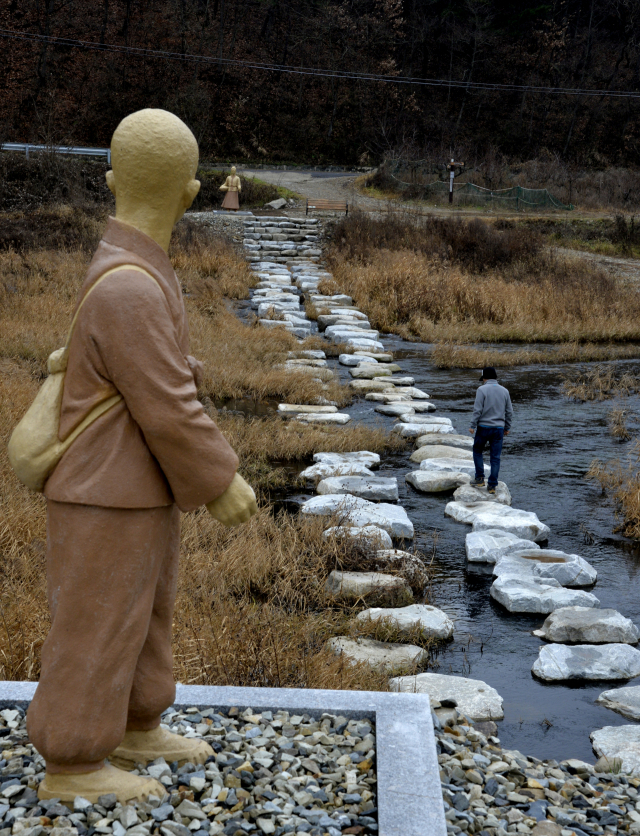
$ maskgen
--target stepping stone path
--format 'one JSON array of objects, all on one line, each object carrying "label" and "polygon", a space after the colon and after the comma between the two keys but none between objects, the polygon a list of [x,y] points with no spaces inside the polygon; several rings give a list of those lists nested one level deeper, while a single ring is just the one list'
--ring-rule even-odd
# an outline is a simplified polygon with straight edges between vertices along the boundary
[{"label": "stepping stone path", "polygon": [[536,676],[548,681],[571,680],[612,680],[629,679],[640,675],[640,651],[626,644],[577,645],[571,646],[554,644],[541,647],[538,658],[531,669]]},{"label": "stepping stone path", "polygon": [[467,534],[465,544],[467,560],[472,563],[478,563],[495,564],[499,558],[513,551],[524,549],[533,550],[541,548],[532,541],[520,538],[515,534],[497,528],[483,531],[477,531]]},{"label": "stepping stone path", "polygon": [[413,634],[418,630],[423,638],[449,639],[453,636],[454,628],[454,623],[443,611],[435,607],[427,605],[414,604],[403,608],[394,609],[376,608],[370,608],[359,613],[356,619],[357,622],[382,621],[390,625],[401,634]]},{"label": "stepping stone path", "polygon": [[346,601],[356,601],[366,598],[380,600],[386,600],[397,605],[410,603],[413,598],[412,592],[405,580],[398,576],[376,572],[342,572],[335,570],[330,573],[325,588],[329,596],[336,599]]},{"label": "stepping stone path", "polygon": [[491,585],[490,596],[510,612],[519,613],[534,613],[547,614],[564,607],[577,606],[598,608],[600,603],[594,594],[580,590],[571,590],[563,588],[555,579],[544,580],[531,578],[527,580],[510,576],[501,576]]},{"label": "stepping stone path", "polygon": [[365,663],[375,670],[390,674],[396,674],[409,671],[428,661],[428,652],[416,645],[385,642],[362,638],[352,639],[345,637],[335,637],[328,641],[327,646],[337,655],[341,655],[355,663]]},{"label": "stepping stone path", "polygon": [[635,720],[640,720],[640,685],[634,685],[605,691],[600,694],[596,701],[604,706],[613,710],[627,718]]},{"label": "stepping stone path", "polygon": [[569,607],[555,611],[549,616],[539,630],[535,630],[533,634],[551,642],[562,643],[566,642],[586,644],[615,643],[636,644],[640,638],[640,632],[630,619],[626,618],[614,609],[595,609],[580,607]]},{"label": "stepping stone path", "polygon": [[416,693],[427,693],[433,700],[455,702],[452,706],[471,721],[501,720],[504,716],[503,700],[495,689],[480,680],[427,672],[412,676],[395,678],[390,681],[390,686],[393,691]]},{"label": "stepping stone path", "polygon": [[[591,672],[631,675],[640,652],[628,646],[638,640],[638,628],[616,610],[600,610],[598,598],[588,591],[566,587],[593,585],[597,572],[581,557],[541,548],[552,532],[534,513],[511,507],[511,493],[503,482],[494,496],[469,484],[476,474],[471,455],[472,437],[457,433],[450,419],[433,414],[438,408],[384,349],[382,337],[349,295],[321,293],[321,281],[333,278],[322,265],[322,224],[317,218],[247,218],[244,222],[244,249],[259,280],[250,300],[263,328],[284,328],[301,340],[319,332],[330,344],[344,343],[350,353],[340,354],[339,365],[349,370],[349,386],[355,397],[364,398],[380,416],[397,421],[393,430],[416,444],[410,460],[420,467],[404,477],[412,487],[437,501],[437,493],[456,492],[443,511],[452,519],[473,526],[464,543],[469,563],[493,564],[496,577],[489,594],[511,612],[550,614],[536,635],[555,644],[543,646],[533,668],[554,679],[591,677]],[[299,475],[320,492],[302,506],[302,513],[338,518],[341,524],[327,527],[326,537],[348,537],[382,545],[376,553],[383,567],[420,561],[411,554],[391,549],[391,538],[413,538],[413,525],[398,502],[397,483],[371,473],[381,458],[367,451],[345,454],[325,452],[314,455],[314,464]],[[332,572],[325,587],[329,596],[355,602],[382,596],[392,609],[364,609],[355,621],[391,617],[400,634],[423,622],[417,611],[436,611],[424,622],[452,624],[444,612],[425,605],[413,604],[411,590],[402,578],[382,572]],[[450,723],[460,716],[479,722],[503,717],[501,696],[484,682],[439,674],[423,673],[390,680],[392,689],[428,692],[438,712],[445,712]],[[593,732],[593,746],[600,755],[616,757],[640,772],[640,727],[618,727]],[[350,415],[326,404],[280,404],[279,415],[299,422],[341,425],[350,421]],[[397,645],[340,638],[332,646],[345,656],[385,667]],[[313,376],[320,388],[334,374],[323,351],[292,352],[284,368]],[[602,693],[599,702],[634,719],[640,719],[640,685]],[[551,831],[533,829],[537,836],[556,836],[574,820],[559,813]],[[455,816],[446,815],[452,834],[471,829],[469,816],[462,828],[452,825],[466,815],[455,804]],[[485,827],[513,830],[521,818],[487,821]],[[421,659],[410,645],[398,645],[404,658]],[[308,319],[304,302],[313,304],[317,321]],[[633,820],[634,833],[640,834],[640,817]],[[562,642],[584,642],[580,650]],[[545,819],[544,812],[530,812],[532,818]],[[580,834],[597,832],[585,826]],[[521,805],[531,799],[518,796]]]},{"label": "stepping stone path", "polygon": [[601,758],[605,758],[610,762],[618,761],[617,770],[622,773],[631,773],[640,774],[640,726],[624,725],[615,727],[607,726],[595,731],[590,735],[594,749]]}]

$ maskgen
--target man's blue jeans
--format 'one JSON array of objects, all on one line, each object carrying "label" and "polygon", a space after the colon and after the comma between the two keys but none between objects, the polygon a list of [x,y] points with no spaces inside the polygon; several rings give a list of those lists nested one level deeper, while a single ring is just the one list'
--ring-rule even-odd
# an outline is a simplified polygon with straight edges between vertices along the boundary
[{"label": "man's blue jeans", "polygon": [[490,465],[491,469],[488,481],[488,487],[497,487],[500,465],[500,461],[503,443],[504,429],[496,427],[489,427],[477,426],[473,447],[473,457],[475,468],[476,480],[484,480],[485,476],[484,470],[483,451],[488,441],[490,448]]}]

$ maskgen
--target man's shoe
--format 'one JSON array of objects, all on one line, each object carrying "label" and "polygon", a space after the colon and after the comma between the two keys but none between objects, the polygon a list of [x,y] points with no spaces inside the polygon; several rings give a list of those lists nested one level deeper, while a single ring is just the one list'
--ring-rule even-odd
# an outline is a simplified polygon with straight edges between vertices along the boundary
[{"label": "man's shoe", "polygon": [[496,493],[496,487],[494,486],[489,486],[487,489],[487,493],[495,495]]},{"label": "man's shoe", "polygon": [[107,763],[104,767],[98,770],[86,773],[47,773],[38,788],[38,798],[42,800],[56,798],[66,804],[72,804],[76,797],[80,796],[93,804],[97,802],[100,796],[115,793],[118,802],[124,805],[132,801],[146,801],[151,794],[160,799],[165,797],[167,790],[160,782],[148,776],[136,776]]},{"label": "man's shoe", "polygon": [[471,483],[473,487],[482,487],[486,484],[484,478],[480,479],[475,478]]},{"label": "man's shoe", "polygon": [[127,731],[121,745],[108,757],[111,762],[122,769],[133,770],[137,764],[147,765],[156,759],[162,757],[168,764],[177,761],[180,767],[186,763],[203,764],[214,754],[212,747],[203,740],[196,738],[186,738],[180,735],[172,733],[159,726],[154,729],[146,731]]}]

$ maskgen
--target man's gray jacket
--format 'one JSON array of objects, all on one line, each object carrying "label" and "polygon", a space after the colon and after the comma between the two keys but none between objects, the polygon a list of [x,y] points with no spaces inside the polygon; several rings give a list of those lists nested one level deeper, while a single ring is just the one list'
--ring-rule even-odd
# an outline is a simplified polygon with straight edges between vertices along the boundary
[{"label": "man's gray jacket", "polygon": [[513,411],[509,391],[495,380],[487,380],[477,391],[470,429],[475,430],[477,426],[501,428],[508,432],[512,423]]}]

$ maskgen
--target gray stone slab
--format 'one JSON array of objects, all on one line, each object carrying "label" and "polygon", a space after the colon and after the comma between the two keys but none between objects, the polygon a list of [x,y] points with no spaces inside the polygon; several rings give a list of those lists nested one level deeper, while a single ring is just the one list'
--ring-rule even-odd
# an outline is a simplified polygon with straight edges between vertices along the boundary
[{"label": "gray stone slab", "polygon": [[[324,711],[350,718],[365,717],[374,720],[376,727],[376,761],[379,833],[383,836],[447,836],[429,697],[424,694],[338,691],[306,689],[279,689],[212,686],[186,686],[178,685],[175,706],[224,708],[235,707],[250,707],[257,711],[275,711],[283,709],[300,714],[307,713],[318,718]],[[28,682],[0,682],[0,707],[16,704],[26,705],[32,698],[37,684]]]}]

